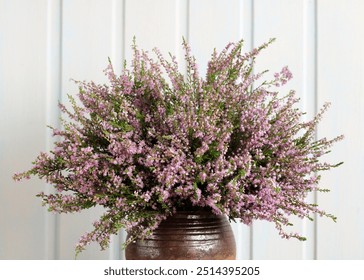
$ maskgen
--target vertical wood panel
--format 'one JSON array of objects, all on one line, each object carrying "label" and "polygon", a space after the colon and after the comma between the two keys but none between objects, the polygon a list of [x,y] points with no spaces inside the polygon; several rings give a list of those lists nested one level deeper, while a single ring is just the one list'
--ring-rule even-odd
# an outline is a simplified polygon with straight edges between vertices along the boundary
[{"label": "vertical wood panel", "polygon": [[[298,96],[302,97],[302,72],[303,58],[302,54],[303,12],[303,1],[278,0],[276,1],[262,0],[254,1],[254,46],[256,47],[267,41],[273,37],[278,40],[265,50],[257,60],[257,65],[254,71],[259,72],[266,69],[270,70],[265,76],[268,80],[272,77],[273,73],[280,71],[282,67],[288,65],[293,74],[293,79],[285,87],[281,89],[283,93],[288,93],[290,89],[295,89]],[[277,231],[272,223],[261,221],[255,221],[253,229],[253,259],[300,259],[302,256],[303,243],[295,239],[288,240],[280,238]],[[303,234],[302,222],[298,219],[292,218],[295,227],[288,228],[287,230]]]},{"label": "vertical wood panel", "polygon": [[44,210],[39,199],[34,196],[44,189],[44,183],[35,179],[25,182],[17,183],[13,182],[12,177],[15,172],[30,169],[31,163],[41,150],[45,150],[46,123],[45,116],[45,101],[46,85],[45,81],[46,59],[46,1],[42,0],[29,1],[13,0],[1,0],[0,5],[0,259],[45,259],[44,248]]},{"label": "vertical wood panel", "polygon": [[[245,51],[248,52],[252,51],[254,46],[254,0],[245,0],[240,2],[241,7],[239,10],[242,15],[240,19],[240,30],[241,38],[244,39],[245,45]],[[253,226],[251,225],[248,227],[242,224],[234,226],[238,228],[234,231],[237,242],[237,249],[238,253],[236,258],[245,260],[248,259],[253,259]]]},{"label": "vertical wood panel", "polygon": [[196,57],[199,68],[200,75],[204,76],[206,72],[207,63],[215,47],[219,52],[226,46],[228,42],[240,40],[241,30],[241,10],[240,1],[234,0],[228,2],[221,0],[201,0],[199,1],[191,1],[189,12],[190,17],[189,32],[189,39],[193,53]]},{"label": "vertical wood panel", "polygon": [[[215,47],[219,52],[230,42],[240,40],[242,36],[246,36],[247,42],[251,41],[251,27],[250,23],[251,17],[251,2],[234,0],[229,2],[220,0],[204,0],[202,1],[191,1],[189,9],[190,20],[189,27],[189,40],[193,53],[196,57],[199,68],[200,75],[204,76],[206,72],[207,63]],[[232,225],[237,245],[237,259],[250,259],[250,228],[244,225],[232,223]],[[245,50],[249,52],[249,43],[245,46]],[[245,20],[243,15],[249,15]]]},{"label": "vertical wood panel", "polygon": [[123,44],[124,50],[124,56],[128,63],[129,68],[132,57],[132,48],[131,48],[133,37],[135,36],[138,47],[147,51],[152,55],[152,49],[156,47],[161,50],[162,54],[168,59],[168,52],[176,56],[177,60],[180,64],[182,72],[185,64],[182,63],[183,55],[181,51],[182,37],[188,37],[188,33],[187,28],[188,24],[187,19],[187,9],[189,1],[181,0],[172,1],[168,0],[141,0],[137,1],[129,0],[125,0],[124,11],[125,18],[124,21],[124,40]]},{"label": "vertical wood panel", "polygon": [[180,71],[183,73],[186,73],[187,69],[186,70],[185,54],[182,48],[182,38],[185,38],[188,42],[189,38],[189,31],[190,19],[189,14],[190,4],[190,0],[176,0],[175,13],[176,30],[175,35],[175,54],[180,67]]},{"label": "vertical wood panel", "polygon": [[[62,12],[61,0],[47,0],[47,13],[46,30],[47,35],[46,50],[46,88],[46,124],[56,128],[60,128],[60,111],[58,107],[62,95],[61,82],[61,38]],[[46,259],[59,259],[59,234],[59,222],[58,215],[48,212],[45,207],[45,240],[45,255]],[[52,130],[48,128],[46,138],[46,148],[47,152],[53,148],[55,140],[52,136]],[[54,193],[54,189],[52,185],[47,184],[45,190],[46,194]]]},{"label": "vertical wood panel", "polygon": [[[178,51],[177,46],[179,47],[182,42],[182,36],[185,34],[181,34],[180,26],[184,24],[184,19],[178,16],[179,1],[159,0],[142,0],[136,1],[130,0],[126,0],[125,9],[126,7],[125,22],[126,26],[125,35],[125,52],[128,63],[132,57],[132,51],[131,47],[133,38],[135,35],[137,44],[141,48],[150,52],[151,52],[154,47],[158,47],[164,55],[168,56],[168,51],[175,55]],[[176,22],[179,17],[182,21]],[[179,44],[175,42],[179,39]]]},{"label": "vertical wood panel", "polygon": [[[133,37],[136,37],[138,46],[149,51],[154,47],[158,47],[165,53],[170,52],[180,56],[180,49],[181,39],[185,34],[186,2],[182,1],[177,1],[173,2],[169,1],[129,1],[113,1],[113,17],[112,24],[113,36],[112,40],[113,56],[117,62],[113,64],[115,69],[121,68],[122,65],[121,60],[126,59],[130,63],[132,57],[131,46]],[[113,238],[112,246],[110,258],[124,258],[124,252],[120,252],[120,244],[125,241],[125,233],[123,230],[119,237]],[[161,20],[161,13],[169,16]],[[155,13],[150,11],[156,11]]]},{"label": "vertical wood panel", "polygon": [[[125,49],[124,45],[125,35],[125,0],[112,0],[111,23],[111,45],[112,51],[110,56],[113,66],[114,70],[116,74],[120,74],[123,66],[123,62],[125,58]],[[121,249],[121,245],[125,240],[126,235],[124,231],[125,230],[121,230],[118,235],[112,235],[110,239],[109,259],[125,259],[125,253]]]},{"label": "vertical wood panel", "polygon": [[330,161],[344,161],[344,165],[323,175],[322,186],[332,189],[331,193],[319,195],[318,201],[320,205],[338,217],[337,224],[327,219],[320,219],[318,223],[318,232],[317,255],[318,259],[364,259],[364,209],[363,205],[364,197],[364,190],[363,186],[364,176],[363,162],[364,156],[363,144],[364,140],[364,93],[363,71],[364,59],[364,30],[363,20],[364,2],[359,0],[345,1],[332,1],[324,0],[318,2],[318,105],[320,106],[327,101],[332,102],[332,106],[326,114],[318,130],[318,136],[330,138],[342,133],[345,135],[345,140],[333,147],[333,151],[326,159]]},{"label": "vertical wood panel", "polygon": [[[63,9],[62,13],[63,17],[62,36],[62,102],[68,105],[66,94],[76,95],[78,88],[70,79],[81,80],[94,81],[98,83],[106,83],[107,79],[103,72],[108,63],[108,58],[112,53],[112,21],[112,1],[86,0],[63,0]],[[104,211],[100,208],[94,208],[81,213],[69,214],[60,216],[60,259],[74,259],[74,248],[80,237],[84,233],[93,229],[92,223],[97,220]],[[79,255],[79,259],[104,259],[108,258],[108,251],[100,251],[99,245],[94,243]]]},{"label": "vertical wood panel", "polygon": [[[317,27],[316,18],[316,0],[305,0],[303,7],[303,27],[302,48],[303,58],[302,65],[303,63],[302,82],[302,108],[307,113],[305,116],[305,122],[313,119],[317,112],[317,94],[316,89],[317,51],[316,46],[317,40],[316,31]],[[307,241],[303,242],[302,259],[316,259],[316,235],[317,215],[314,215],[315,221],[304,220],[302,229],[303,233],[307,238]],[[316,193],[313,193],[308,196],[306,201],[310,203],[317,203],[317,197]]]}]

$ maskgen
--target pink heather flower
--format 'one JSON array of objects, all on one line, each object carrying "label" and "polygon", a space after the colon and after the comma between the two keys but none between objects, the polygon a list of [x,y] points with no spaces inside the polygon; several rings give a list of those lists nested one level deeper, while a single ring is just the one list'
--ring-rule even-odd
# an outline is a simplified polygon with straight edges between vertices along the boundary
[{"label": "pink heather flower", "polygon": [[214,52],[208,64],[205,78],[200,76],[196,60],[192,55],[190,46],[184,41],[187,75],[180,73],[175,56],[169,61],[155,48],[156,60],[133,45],[134,54],[130,68],[125,66],[118,77],[110,63],[104,71],[109,80],[109,85],[99,85],[92,82],[77,82],[79,88],[78,103],[70,96],[72,111],[60,104],[62,111],[69,121],[63,120],[63,130],[53,129],[53,135],[58,137],[53,152],[40,154],[29,171],[14,175],[14,180],[27,179],[33,174],[54,185],[57,194],[38,194],[51,211],[60,213],[75,212],[99,205],[106,211],[94,225],[94,229],[81,238],[75,250],[80,253],[90,242],[98,242],[103,250],[108,246],[111,234],[116,234],[120,228],[125,228],[131,237],[126,244],[149,234],[167,217],[180,209],[199,207],[209,208],[214,214],[224,214],[248,224],[257,219],[273,222],[282,237],[304,239],[299,234],[285,232],[290,216],[295,215],[301,218],[310,218],[315,213],[335,219],[332,215],[305,201],[306,194],[319,189],[320,173],[340,165],[320,161],[320,157],[328,152],[333,143],[342,140],[342,135],[331,140],[314,138],[315,129],[328,105],[324,107],[314,119],[308,122],[301,122],[303,113],[297,109],[298,100],[293,90],[282,96],[271,88],[284,85],[293,77],[287,66],[273,76],[272,82],[260,81],[266,72],[253,74],[253,69],[256,56],[272,42],[272,40],[248,53],[242,53],[243,41],[228,44],[220,53]]},{"label": "pink heather flower", "polygon": [[281,73],[275,73],[274,76],[275,80],[274,83],[277,87],[285,85],[293,76],[291,72],[290,71],[286,65],[285,68],[284,66],[280,72]]}]

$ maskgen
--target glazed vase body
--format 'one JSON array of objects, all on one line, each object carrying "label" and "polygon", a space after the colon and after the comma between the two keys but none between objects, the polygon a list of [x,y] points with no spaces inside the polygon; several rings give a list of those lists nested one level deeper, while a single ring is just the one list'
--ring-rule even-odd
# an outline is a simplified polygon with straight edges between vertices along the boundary
[{"label": "glazed vase body", "polygon": [[225,215],[217,216],[210,211],[203,209],[188,211],[179,211],[174,215],[164,220],[151,236],[149,236],[143,240],[138,240],[128,245],[126,249],[125,254],[127,260],[218,260],[236,259],[236,248],[234,236],[229,221]]}]

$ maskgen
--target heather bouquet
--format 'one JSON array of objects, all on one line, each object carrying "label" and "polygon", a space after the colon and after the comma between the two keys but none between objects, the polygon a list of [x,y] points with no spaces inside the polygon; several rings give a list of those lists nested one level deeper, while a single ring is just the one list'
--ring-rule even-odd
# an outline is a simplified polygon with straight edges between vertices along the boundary
[{"label": "heather bouquet", "polygon": [[106,211],[94,225],[94,229],[81,238],[76,248],[77,253],[81,251],[91,242],[98,242],[103,250],[108,246],[110,237],[124,227],[130,237],[126,244],[137,238],[142,238],[152,233],[162,220],[179,210],[200,207],[208,208],[215,214],[225,214],[232,220],[238,219],[246,225],[257,219],[273,222],[282,237],[304,239],[300,234],[286,231],[291,215],[311,219],[316,214],[336,218],[304,200],[309,192],[322,190],[318,187],[320,172],[339,165],[320,161],[320,157],[329,152],[329,147],[343,136],[332,139],[315,139],[315,128],[327,106],[326,104],[314,119],[306,122],[302,121],[303,113],[297,107],[298,100],[294,91],[279,93],[278,89],[293,77],[287,66],[266,81],[261,77],[266,73],[253,73],[256,56],[270,44],[272,40],[248,53],[242,51],[243,41],[228,44],[220,53],[214,51],[208,64],[205,78],[199,75],[197,64],[188,44],[184,41],[186,73],[181,72],[174,55],[167,59],[155,48],[153,56],[133,45],[134,54],[130,67],[125,62],[121,75],[115,75],[111,62],[105,71],[110,84],[103,85],[92,82],[77,82],[79,86],[78,100],[69,96],[73,109],[59,105],[64,115],[62,129],[53,128],[53,133],[58,139],[52,151],[40,154],[29,171],[14,175],[17,180],[36,175],[54,186],[55,192],[50,194],[40,193],[39,196],[51,211],[59,213],[77,212],[91,207],[102,206]]}]

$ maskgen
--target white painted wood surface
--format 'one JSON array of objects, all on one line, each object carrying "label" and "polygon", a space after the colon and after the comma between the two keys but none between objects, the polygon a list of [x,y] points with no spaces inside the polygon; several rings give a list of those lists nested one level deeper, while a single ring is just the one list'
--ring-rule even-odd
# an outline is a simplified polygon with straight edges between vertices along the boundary
[{"label": "white painted wood surface", "polygon": [[[172,52],[182,61],[181,42],[183,36],[190,42],[202,75],[213,48],[221,49],[230,41],[244,39],[247,51],[276,36],[277,41],[258,58],[256,71],[270,68],[272,74],[287,64],[295,76],[285,89],[295,89],[302,100],[301,106],[310,118],[326,100],[333,104],[318,130],[318,137],[326,136],[331,137],[344,133],[347,140],[336,145],[328,158],[333,161],[345,161],[344,166],[323,175],[323,186],[332,189],[332,193],[308,197],[312,201],[317,200],[323,208],[338,216],[338,224],[319,217],[315,223],[296,220],[294,229],[308,237],[306,242],[281,240],[273,226],[263,222],[255,222],[253,226],[232,225],[236,234],[238,259],[364,259],[364,210],[363,165],[364,153],[363,74],[364,2],[359,0],[305,0],[299,1],[283,0],[111,0],[0,0],[0,259],[74,259],[74,246],[81,234],[92,228],[91,223],[101,214],[101,209],[94,209],[80,214],[56,216],[47,212],[34,195],[41,190],[52,192],[52,187],[36,179],[16,184],[10,179],[14,172],[29,168],[31,162],[40,151],[50,150],[53,142],[45,125],[59,126],[58,100],[67,103],[66,94],[76,94],[77,88],[70,79],[106,82],[102,71],[107,65],[109,56],[118,72],[124,59],[130,60],[132,37],[136,36],[138,45],[148,51],[157,46],[163,53]],[[97,245],[93,245],[80,255],[79,259],[118,259],[124,257],[119,248],[125,234],[113,237],[110,250],[101,252]]]},{"label": "white painted wood surface", "polygon": [[324,1],[318,1],[318,80],[317,89],[318,105],[320,106],[327,100],[332,101],[332,105],[318,131],[319,137],[327,136],[332,138],[339,132],[345,135],[345,140],[337,145],[334,152],[327,157],[331,162],[342,160],[346,163],[337,170],[323,176],[323,185],[331,188],[332,192],[327,195],[323,194],[318,196],[318,201],[320,205],[335,214],[338,218],[337,225],[324,219],[317,220],[317,257],[321,259],[364,259],[364,189],[363,185],[364,179],[364,167],[363,163],[364,155],[364,71],[364,39],[364,20],[363,16],[364,2],[358,0],[344,1],[335,1],[334,8],[331,1]]},{"label": "white painted wood surface", "polygon": [[29,181],[20,185],[12,183],[12,173],[30,168],[31,160],[35,158],[40,151],[45,150],[46,136],[45,96],[46,64],[46,9],[45,0],[27,1],[16,0],[14,1],[0,1],[0,258],[17,259],[40,259],[44,258],[45,218],[45,211],[40,206],[34,195],[43,190],[45,184],[38,180]]}]

